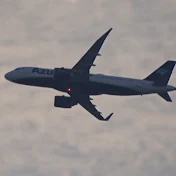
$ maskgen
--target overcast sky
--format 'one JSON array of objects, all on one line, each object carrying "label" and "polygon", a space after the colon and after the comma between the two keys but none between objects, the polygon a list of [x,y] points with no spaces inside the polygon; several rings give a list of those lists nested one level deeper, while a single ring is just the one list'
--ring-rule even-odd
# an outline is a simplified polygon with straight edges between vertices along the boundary
[{"label": "overcast sky", "polygon": [[[104,116],[114,111],[113,117],[106,123],[99,121],[78,105],[69,110],[54,108],[54,96],[63,94],[54,90],[13,84],[4,79],[4,74],[17,67],[24,66],[35,66],[48,68],[63,67],[71,68],[98,38],[111,27],[113,27],[100,52],[103,55],[94,62],[97,66],[92,69],[92,73],[100,73],[121,76],[134,77],[143,79],[166,61],[170,59],[176,60],[176,0],[170,0],[98,0],[25,0],[0,0],[0,7],[0,134],[0,176],[80,176],[84,175],[89,176],[130,176],[175,176],[176,170],[176,103],[168,103],[156,95],[129,97],[107,96],[96,96],[93,101]],[[176,86],[176,71],[174,71],[169,83]],[[171,93],[171,98],[176,101],[176,93]]]}]

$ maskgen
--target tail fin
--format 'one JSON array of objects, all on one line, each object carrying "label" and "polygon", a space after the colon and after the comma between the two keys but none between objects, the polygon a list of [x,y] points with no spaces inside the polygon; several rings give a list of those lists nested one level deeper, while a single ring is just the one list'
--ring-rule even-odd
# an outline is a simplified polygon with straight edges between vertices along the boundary
[{"label": "tail fin", "polygon": [[167,85],[171,75],[174,67],[176,63],[176,61],[170,61],[170,60],[166,62],[151,74],[143,80],[146,80],[153,81],[156,85],[161,86],[165,86]]},{"label": "tail fin", "polygon": [[169,102],[173,102],[172,101],[168,93],[166,92],[162,93],[158,93],[158,95],[162,97],[164,99]]}]

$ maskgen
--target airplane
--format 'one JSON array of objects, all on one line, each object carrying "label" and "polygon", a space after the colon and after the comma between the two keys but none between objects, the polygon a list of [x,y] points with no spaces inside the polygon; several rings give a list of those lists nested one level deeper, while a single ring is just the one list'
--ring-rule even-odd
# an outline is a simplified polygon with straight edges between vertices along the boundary
[{"label": "airplane", "polygon": [[169,60],[148,76],[143,79],[138,79],[112,76],[101,74],[90,74],[90,67],[95,66],[94,61],[97,56],[100,56],[99,51],[109,33],[111,32],[112,28],[111,28],[99,38],[75,65],[71,68],[63,68],[65,67],[50,69],[46,68],[30,67],[23,67],[17,68],[5,74],[5,78],[9,81],[20,84],[31,86],[36,86],[54,89],[68,94],[70,96],[55,96],[54,103],[54,107],[65,108],[70,108],[78,104],[82,106],[86,110],[89,112],[99,120],[104,121],[108,121],[114,113],[112,113],[105,118],[100,114],[103,114],[96,109],[96,105],[92,104],[91,100],[94,100],[89,96],[92,96],[104,94],[111,95],[128,96],[137,95],[152,94],[156,93],[168,102],[172,101],[168,93],[170,91],[176,90],[176,87],[167,84],[171,75],[176,62],[176,61]]}]

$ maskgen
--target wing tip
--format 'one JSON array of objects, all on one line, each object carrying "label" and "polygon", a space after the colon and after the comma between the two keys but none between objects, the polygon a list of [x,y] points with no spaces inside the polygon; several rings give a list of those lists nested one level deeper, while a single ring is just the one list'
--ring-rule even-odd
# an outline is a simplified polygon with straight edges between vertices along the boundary
[{"label": "wing tip", "polygon": [[110,33],[113,28],[110,28],[103,36],[107,37],[109,33]]},{"label": "wing tip", "polygon": [[111,28],[106,32],[109,34],[113,28]]}]

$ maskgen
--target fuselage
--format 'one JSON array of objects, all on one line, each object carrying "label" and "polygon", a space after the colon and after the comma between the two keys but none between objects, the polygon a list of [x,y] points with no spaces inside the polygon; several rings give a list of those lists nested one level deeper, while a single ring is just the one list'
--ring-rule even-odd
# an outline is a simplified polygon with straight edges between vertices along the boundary
[{"label": "fuselage", "polygon": [[[120,77],[104,75],[102,74],[90,74],[89,77],[89,82],[73,82],[63,76],[59,80],[54,78],[54,69],[50,69],[33,67],[21,67],[7,73],[5,76],[6,79],[15,83],[32,86],[37,86],[42,87],[51,88],[64,92],[72,91],[70,90],[74,87],[81,87],[81,91],[88,94],[89,95],[98,95],[102,94],[115,95],[139,95],[155,93],[159,93],[176,90],[173,86],[168,85],[163,87],[164,86],[157,86],[151,81],[137,79]],[[65,70],[71,71],[71,69],[67,69]]]}]

